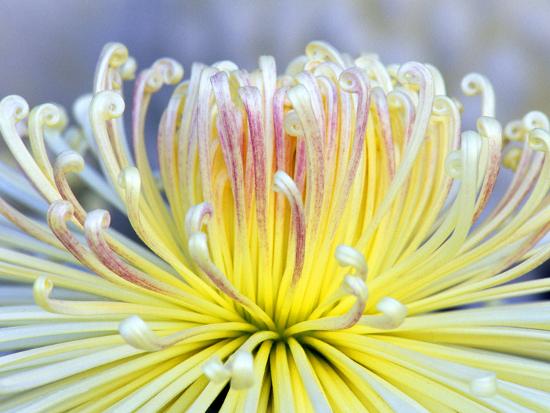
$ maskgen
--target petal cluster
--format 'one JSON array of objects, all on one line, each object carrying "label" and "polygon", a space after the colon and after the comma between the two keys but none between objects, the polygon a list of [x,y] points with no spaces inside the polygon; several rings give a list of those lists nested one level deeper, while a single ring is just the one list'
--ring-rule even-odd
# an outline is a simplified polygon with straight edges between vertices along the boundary
[{"label": "petal cluster", "polygon": [[[461,128],[462,102],[447,95],[444,80],[435,67],[417,62],[386,66],[374,55],[349,56],[322,42],[314,42],[278,76],[273,57],[260,56],[258,69],[249,72],[228,61],[193,65],[187,81],[178,62],[164,57],[136,75],[136,63],[122,44],[106,44],[97,64],[92,93],[75,101],[72,127],[65,109],[49,102],[30,109],[23,98],[9,95],[0,102],[0,130],[6,145],[0,163],[0,327],[0,406],[2,412],[129,411],[204,412],[210,407],[223,411],[326,412],[372,411],[381,412],[542,412],[550,406],[550,303],[534,300],[513,305],[508,298],[530,296],[550,290],[549,279],[518,279],[550,258],[550,246],[544,238],[550,228],[550,128],[547,116],[536,111],[503,126],[495,119],[495,96],[489,80],[478,74],[466,75],[461,86],[466,96],[480,95],[481,108],[475,131]],[[160,120],[152,120],[148,110],[155,93],[166,85],[175,85]],[[134,79],[130,115],[125,119],[124,83]],[[124,235],[110,225],[119,227],[128,221],[134,233]]]}]

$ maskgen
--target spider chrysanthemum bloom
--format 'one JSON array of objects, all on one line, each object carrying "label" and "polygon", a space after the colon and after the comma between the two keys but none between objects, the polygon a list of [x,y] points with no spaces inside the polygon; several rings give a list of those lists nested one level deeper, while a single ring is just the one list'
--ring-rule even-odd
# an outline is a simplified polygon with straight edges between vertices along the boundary
[{"label": "spider chrysanthemum bloom", "polygon": [[[45,103],[30,111],[22,98],[8,95],[0,104],[0,131],[14,159],[0,164],[1,189],[0,277],[6,280],[0,291],[0,350],[8,353],[0,358],[0,408],[3,412],[206,411],[214,402],[225,412],[362,412],[516,412],[547,411],[550,403],[550,303],[538,301],[513,305],[506,299],[550,290],[550,279],[512,282],[550,257],[550,245],[542,240],[549,228],[550,146],[548,118],[536,111],[502,129],[494,117],[494,95],[487,78],[472,73],[463,80],[464,93],[481,95],[482,108],[476,131],[461,132],[461,103],[446,96],[444,81],[435,67],[413,62],[385,67],[373,54],[354,59],[316,41],[278,77],[272,57],[260,57],[258,70],[247,72],[228,61],[192,67],[190,79],[177,85],[157,126],[158,169],[145,137],[147,109],[152,96],[164,84],[178,84],[184,72],[174,60],[162,58],[136,76],[128,143],[124,125],[123,81],[133,77],[135,64],[122,44],[107,44],[97,66],[92,95],[78,99],[73,110],[77,126],[64,130],[68,118],[59,106]],[[137,237],[124,236],[110,228],[110,212],[87,207],[81,196],[95,191],[111,209],[126,214]],[[500,197],[491,196],[499,176],[508,174],[509,184]],[[470,303],[491,303],[466,309]]]}]

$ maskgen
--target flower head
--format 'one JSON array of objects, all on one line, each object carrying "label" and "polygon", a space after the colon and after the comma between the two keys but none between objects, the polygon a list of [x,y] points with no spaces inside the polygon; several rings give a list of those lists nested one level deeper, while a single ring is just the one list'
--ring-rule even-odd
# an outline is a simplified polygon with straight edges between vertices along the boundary
[{"label": "flower head", "polygon": [[[210,66],[194,63],[189,80],[180,83],[184,70],[172,59],[160,59],[135,77],[129,133],[125,131],[123,82],[133,78],[137,66],[122,44],[107,44],[97,64],[92,94],[77,99],[73,109],[76,125],[67,129],[68,117],[60,106],[48,103],[31,109],[18,95],[0,101],[0,131],[15,161],[0,163],[0,242],[0,275],[6,282],[0,289],[0,350],[10,352],[0,358],[0,405],[2,412],[73,411],[203,412],[218,398],[224,411],[402,411],[542,411],[550,405],[550,303],[539,301],[512,305],[505,299],[550,290],[550,279],[512,282],[550,257],[550,245],[541,241],[549,228],[550,142],[547,116],[535,111],[501,129],[495,118],[495,100],[489,80],[478,74],[467,75],[462,86],[466,95],[481,95],[481,111],[476,130],[461,132],[461,102],[447,96],[443,79],[435,67],[414,62],[385,67],[374,54],[352,58],[321,42],[314,42],[279,77],[272,57],[262,56],[256,71],[248,72],[225,60]],[[158,125],[157,149],[148,144],[146,118],[152,96],[165,84],[176,85]],[[113,210],[125,214],[139,240],[110,228]],[[503,196],[492,196],[497,180],[511,175],[500,167],[513,172]],[[83,195],[101,197],[109,210],[89,208]],[[473,303],[491,303],[474,309],[461,307]]]}]

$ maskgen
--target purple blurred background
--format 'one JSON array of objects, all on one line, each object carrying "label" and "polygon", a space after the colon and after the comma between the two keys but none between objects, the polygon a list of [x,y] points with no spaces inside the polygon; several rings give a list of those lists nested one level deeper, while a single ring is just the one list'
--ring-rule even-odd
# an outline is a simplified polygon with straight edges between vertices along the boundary
[{"label": "purple blurred background", "polygon": [[[398,63],[413,59],[434,64],[444,73],[451,94],[459,96],[460,77],[471,71],[483,72],[493,81],[497,94],[497,115],[503,122],[536,108],[550,114],[550,0],[445,0],[439,1],[417,0],[329,1],[258,1],[248,0],[226,1],[60,0],[1,0],[0,5],[0,95],[15,93],[25,96],[31,105],[53,100],[69,107],[75,97],[89,90],[97,57],[104,43],[115,40],[125,43],[143,68],[160,56],[174,57],[188,69],[193,61],[210,63],[227,58],[246,68],[254,68],[258,54],[272,54],[278,59],[280,70],[313,39],[327,40],[338,48],[355,54],[365,51],[378,53],[386,63]],[[477,113],[477,103],[470,98],[472,110],[465,113],[470,122]]]}]

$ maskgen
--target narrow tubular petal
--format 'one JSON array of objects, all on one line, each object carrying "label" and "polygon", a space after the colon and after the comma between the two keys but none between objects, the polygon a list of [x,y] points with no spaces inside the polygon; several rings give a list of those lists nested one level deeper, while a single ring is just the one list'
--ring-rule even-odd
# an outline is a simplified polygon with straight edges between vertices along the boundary
[{"label": "narrow tubular petal", "polygon": [[331,412],[332,410],[313,370],[302,347],[295,339],[291,338],[289,341],[289,347],[293,356],[305,387],[308,393],[309,398],[315,411],[324,413]]},{"label": "narrow tubular petal", "polygon": [[307,331],[322,330],[333,330],[348,329],[357,323],[360,319],[365,307],[368,296],[368,290],[364,281],[357,277],[353,277],[347,276],[344,281],[345,291],[349,294],[353,295],[355,299],[353,306],[348,310],[346,314],[338,317],[327,317],[316,320],[310,320],[295,324],[287,329],[284,334],[290,336],[302,333]]},{"label": "narrow tubular petal", "polygon": [[304,263],[306,239],[306,228],[304,206],[302,201],[302,197],[294,181],[284,171],[277,171],[274,176],[274,191],[282,193],[286,198],[291,206],[292,214],[292,225],[293,229],[292,234],[294,238],[294,247],[295,255],[292,264],[292,285],[296,285],[300,278]]},{"label": "narrow tubular petal", "polygon": [[4,98],[0,101],[0,130],[6,144],[19,165],[23,168],[25,174],[47,201],[52,202],[60,197],[51,179],[45,175],[25,146],[16,128],[16,123],[24,119],[30,111],[27,102],[19,96],[12,95]]}]

